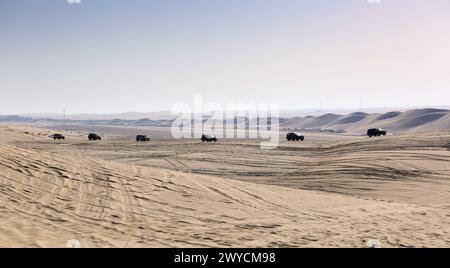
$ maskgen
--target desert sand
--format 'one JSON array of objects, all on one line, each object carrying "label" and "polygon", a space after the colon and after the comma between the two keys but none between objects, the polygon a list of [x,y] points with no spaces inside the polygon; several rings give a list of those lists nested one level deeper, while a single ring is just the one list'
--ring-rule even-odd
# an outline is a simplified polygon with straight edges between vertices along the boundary
[{"label": "desert sand", "polygon": [[83,134],[65,131],[66,141],[54,141],[48,138],[50,130],[19,126],[0,126],[0,247],[65,247],[68,240],[78,239],[83,247],[366,247],[369,240],[378,239],[383,247],[450,247],[450,132],[395,135],[372,139],[361,137],[311,134],[304,143],[289,143],[283,141],[277,150],[261,151],[257,140],[226,140],[213,144],[203,144],[196,140],[175,140],[159,139],[146,143],[136,143],[131,136],[109,134],[100,142],[88,142]]}]

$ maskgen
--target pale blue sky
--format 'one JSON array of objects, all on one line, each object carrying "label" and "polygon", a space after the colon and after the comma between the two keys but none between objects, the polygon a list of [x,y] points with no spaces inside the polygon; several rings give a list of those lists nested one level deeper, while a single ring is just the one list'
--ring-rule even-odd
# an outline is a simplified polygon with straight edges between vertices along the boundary
[{"label": "pale blue sky", "polygon": [[70,113],[114,113],[128,111],[144,112],[170,109],[173,104],[182,101],[192,102],[193,94],[203,94],[205,101],[225,102],[279,102],[282,109],[303,109],[319,107],[320,103],[326,108],[357,108],[362,94],[364,107],[450,105],[450,0],[382,0],[380,4],[368,4],[367,0],[186,0],[82,0],[81,4],[69,4],[64,0],[0,0],[0,114],[39,112],[60,112],[65,109]]}]

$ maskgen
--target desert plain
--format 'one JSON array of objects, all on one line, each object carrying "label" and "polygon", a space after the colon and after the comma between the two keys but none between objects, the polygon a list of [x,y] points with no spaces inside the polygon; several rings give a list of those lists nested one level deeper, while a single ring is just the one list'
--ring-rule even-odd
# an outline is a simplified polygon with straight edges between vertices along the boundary
[{"label": "desert plain", "polygon": [[[110,128],[101,127],[52,129],[10,124],[0,126],[0,247],[67,247],[67,241],[78,240],[81,247],[367,247],[369,241],[377,240],[382,247],[450,247],[450,131],[411,132],[374,138],[357,135],[306,133],[304,142],[287,142],[280,133],[280,146],[274,150],[260,150],[259,140],[241,139],[223,139],[216,143],[203,143],[196,139],[170,139],[166,128],[153,127],[137,129],[124,127]],[[85,134],[92,131],[102,133],[102,141],[89,142]],[[138,134],[147,134],[153,139],[146,143],[137,143],[133,136]],[[58,131],[66,136],[66,140],[54,141],[48,137]]]}]

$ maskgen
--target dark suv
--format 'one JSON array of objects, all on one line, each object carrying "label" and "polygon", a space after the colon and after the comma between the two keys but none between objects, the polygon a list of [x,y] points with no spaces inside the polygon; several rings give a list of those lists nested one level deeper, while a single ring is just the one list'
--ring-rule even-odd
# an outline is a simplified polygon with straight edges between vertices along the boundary
[{"label": "dark suv", "polygon": [[90,141],[95,140],[93,141],[100,140],[101,140],[101,137],[99,135],[92,133],[88,135],[88,138]]},{"label": "dark suv", "polygon": [[217,142],[217,138],[213,135],[202,135],[201,141],[203,142],[207,141],[205,142]]},{"label": "dark suv", "polygon": [[136,137],[136,141],[139,142],[141,141],[146,142],[150,141],[150,137],[149,139],[146,135],[137,135]]},{"label": "dark suv", "polygon": [[288,133],[286,137],[287,140],[290,141],[304,141],[304,136],[297,133]]},{"label": "dark suv", "polygon": [[49,137],[53,138],[55,140],[65,140],[65,136],[61,134],[54,134]]},{"label": "dark suv", "polygon": [[370,137],[375,136],[375,137],[377,136],[381,136],[381,135],[385,136],[387,134],[386,130],[382,130],[381,128],[372,128],[374,129],[370,129],[367,131],[367,135]]}]

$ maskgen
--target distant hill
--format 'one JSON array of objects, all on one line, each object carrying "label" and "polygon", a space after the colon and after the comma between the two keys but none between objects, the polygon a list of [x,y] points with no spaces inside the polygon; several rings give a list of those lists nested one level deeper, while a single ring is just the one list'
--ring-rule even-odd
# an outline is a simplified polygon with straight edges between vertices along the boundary
[{"label": "distant hill", "polygon": [[[170,113],[170,111],[161,111],[157,112],[144,113],[134,112],[128,112],[116,114],[68,114],[65,119],[74,120],[112,120],[116,119],[125,120],[137,120],[145,118],[149,118],[153,120],[169,120],[174,119],[175,116]],[[20,114],[19,116],[28,118],[39,119],[54,119],[59,120],[63,119],[63,114],[45,114],[33,113],[31,114]]]},{"label": "distant hill", "polygon": [[166,127],[171,126],[173,120],[154,120],[146,118],[136,119],[138,120],[112,119],[104,119],[72,120],[66,120],[51,118],[31,118],[22,116],[12,115],[8,115],[6,116],[0,116],[0,122],[9,123],[28,124],[38,126],[52,126],[65,124],[68,125],[81,125],[90,126],[88,125],[97,126],[155,126]]}]

